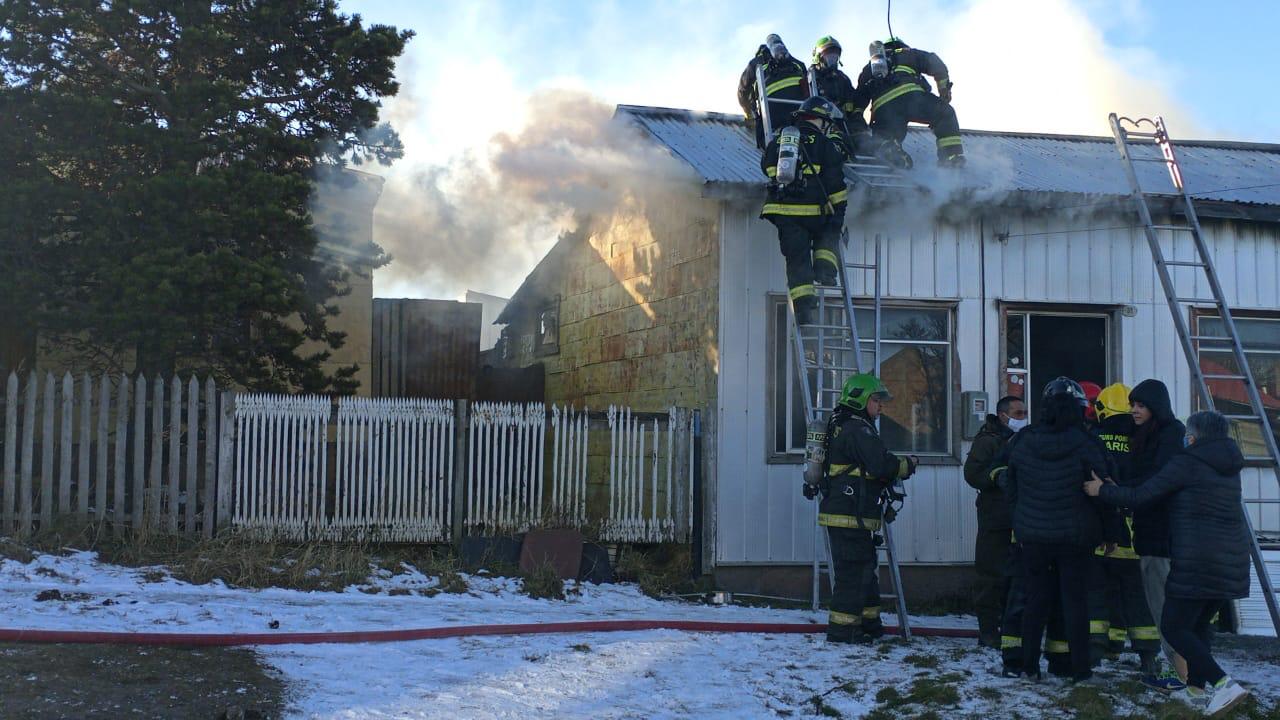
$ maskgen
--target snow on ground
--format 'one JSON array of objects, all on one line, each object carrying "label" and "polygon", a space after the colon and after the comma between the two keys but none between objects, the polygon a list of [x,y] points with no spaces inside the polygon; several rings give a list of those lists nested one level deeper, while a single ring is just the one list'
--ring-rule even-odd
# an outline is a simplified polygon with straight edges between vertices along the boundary
[{"label": "snow on ground", "polygon": [[[976,649],[972,640],[919,638],[911,643],[885,642],[875,646],[832,646],[819,635],[704,634],[664,631],[453,638],[396,643],[263,646],[259,651],[264,661],[281,672],[291,687],[291,713],[297,718],[698,718],[813,717],[821,710],[859,718],[892,701],[883,688],[892,687],[902,696],[940,686],[953,687],[957,696],[893,711],[890,716],[909,716],[928,706],[944,717],[1057,717],[1066,688],[1053,684],[1035,686],[998,677],[998,656]],[[283,633],[606,619],[700,619],[720,621],[821,622],[824,615],[798,610],[710,606],[652,600],[628,585],[587,586],[566,601],[533,600],[518,593],[518,580],[468,576],[468,594],[388,595],[393,588],[416,591],[435,587],[436,580],[414,572],[378,578],[379,594],[368,594],[353,586],[342,593],[233,589],[217,584],[195,586],[163,576],[161,572],[99,564],[92,552],[41,556],[26,564],[7,559],[0,564],[0,613],[6,627],[151,632],[268,632],[274,620]],[[1225,654],[1224,665],[1275,709],[1280,698],[1280,670],[1273,662],[1260,664],[1239,653]],[[1111,689],[1137,677],[1132,667],[1104,662],[1098,687]],[[920,620],[932,626],[970,624],[972,619],[952,617]],[[1117,711],[1141,710],[1132,697],[1117,693]],[[64,600],[36,601],[37,594],[57,588]]]}]

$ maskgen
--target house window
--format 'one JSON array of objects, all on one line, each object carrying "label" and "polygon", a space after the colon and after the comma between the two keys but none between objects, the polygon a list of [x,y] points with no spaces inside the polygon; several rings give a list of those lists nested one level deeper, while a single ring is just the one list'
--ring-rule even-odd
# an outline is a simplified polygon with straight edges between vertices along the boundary
[{"label": "house window", "polygon": [[[934,306],[882,307],[880,326],[881,342],[881,376],[893,396],[881,416],[880,431],[890,451],[939,456],[952,454],[951,382],[953,342],[952,308]],[[772,460],[790,461],[803,453],[805,423],[802,390],[794,369],[793,342],[788,333],[786,300],[780,296],[770,297],[769,367],[770,375],[768,429]],[[873,309],[855,305],[855,312],[860,332],[863,367],[874,368]],[[838,388],[847,372],[825,379],[824,387]],[[810,389],[816,390],[817,378],[809,377]]]},{"label": "house window", "polygon": [[554,354],[558,352],[559,324],[559,296],[557,298],[541,310],[538,317],[537,352],[540,355]]},{"label": "house window", "polygon": [[[1274,434],[1280,439],[1280,315],[1255,313],[1237,315],[1233,312],[1232,317],[1243,346],[1245,358],[1253,375]],[[1244,384],[1240,381],[1222,378],[1205,378],[1216,410],[1229,415],[1254,415]],[[1240,371],[1229,343],[1201,341],[1199,359],[1201,372],[1207,375],[1233,375]],[[1261,458],[1269,455],[1260,423],[1233,419],[1233,431],[1244,455],[1251,458]],[[1226,335],[1224,324],[1215,313],[1195,313],[1194,317],[1197,336],[1222,337]],[[1202,409],[1198,392],[1193,398],[1195,408]]]}]

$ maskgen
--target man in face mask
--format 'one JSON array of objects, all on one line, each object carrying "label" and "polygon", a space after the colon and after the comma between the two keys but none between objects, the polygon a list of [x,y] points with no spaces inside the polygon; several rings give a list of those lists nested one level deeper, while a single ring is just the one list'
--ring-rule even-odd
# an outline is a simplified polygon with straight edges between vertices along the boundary
[{"label": "man in face mask", "polygon": [[[764,149],[767,143],[760,117],[760,112],[767,112],[772,129],[776,133],[801,103],[810,96],[806,69],[803,62],[791,56],[781,38],[775,34],[770,34],[759,48],[741,75],[738,90],[738,101],[744,113],[748,127],[755,133],[758,148]],[[756,68],[764,67],[764,98],[760,98],[757,86]]]},{"label": "man in face mask", "polygon": [[875,153],[871,132],[864,119],[864,112],[868,103],[864,95],[856,91],[850,78],[840,69],[842,50],[840,43],[832,36],[823,36],[815,44],[811,69],[820,96],[827,98],[841,110],[844,116],[831,135],[840,144],[848,159],[852,160],[855,155],[870,155]]},{"label": "man in face mask", "polygon": [[1025,403],[1019,398],[1007,395],[996,404],[996,414],[987,416],[986,421],[975,437],[964,466],[964,476],[967,483],[980,492],[976,501],[978,525],[975,552],[975,568],[979,580],[975,603],[979,621],[979,643],[985,647],[1000,648],[999,629],[1009,582],[1006,572],[1009,565],[1012,521],[1008,503],[1001,489],[996,485],[991,468],[1011,438],[1028,423]]}]

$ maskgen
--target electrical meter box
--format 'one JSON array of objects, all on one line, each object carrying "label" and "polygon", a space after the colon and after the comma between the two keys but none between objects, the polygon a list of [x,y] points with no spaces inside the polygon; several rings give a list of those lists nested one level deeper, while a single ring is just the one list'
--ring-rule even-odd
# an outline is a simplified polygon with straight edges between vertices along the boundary
[{"label": "electrical meter box", "polygon": [[986,416],[991,412],[988,393],[981,391],[967,391],[962,393],[963,418],[962,435],[964,439],[971,440],[975,437],[985,422]]}]

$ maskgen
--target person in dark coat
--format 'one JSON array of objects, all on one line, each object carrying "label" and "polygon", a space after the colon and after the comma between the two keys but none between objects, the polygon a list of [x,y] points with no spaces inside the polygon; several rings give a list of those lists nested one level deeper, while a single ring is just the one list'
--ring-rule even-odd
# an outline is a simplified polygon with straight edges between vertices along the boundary
[{"label": "person in dark coat", "polygon": [[1003,448],[1016,432],[1027,424],[1025,403],[1019,397],[1007,396],[997,401],[996,414],[987,416],[985,423],[975,436],[964,464],[964,480],[979,493],[976,502],[978,527],[975,545],[975,570],[979,578],[974,602],[979,624],[979,645],[1000,648],[1000,623],[1009,589],[1010,579],[1006,573],[1010,555],[1012,522],[1008,501],[992,476],[991,468]]},{"label": "person in dark coat", "polygon": [[1214,411],[1200,411],[1187,419],[1186,449],[1176,454],[1160,471],[1135,488],[1105,483],[1095,478],[1084,484],[1087,494],[1099,497],[1105,503],[1141,510],[1158,505],[1167,509],[1170,563],[1160,628],[1164,637],[1187,663],[1186,699],[1214,715],[1241,701],[1248,692],[1224,672],[1211,655],[1211,620],[1224,602],[1249,596],[1249,532],[1242,511],[1240,472],[1245,462],[1237,444],[1230,438],[1227,418]]},{"label": "person in dark coat", "polygon": [[1039,421],[1022,431],[1012,447],[1004,481],[1013,512],[1014,532],[1021,547],[1026,604],[1022,620],[1022,673],[1036,680],[1040,677],[1041,638],[1055,597],[1061,600],[1070,659],[1070,675],[1076,682],[1091,677],[1087,601],[1087,573],[1093,550],[1104,539],[1101,514],[1097,505],[1077,490],[1090,473],[1107,476],[1107,462],[1102,447],[1083,428],[1084,391],[1069,378],[1057,378],[1046,385]]},{"label": "person in dark coat", "polygon": [[[1168,389],[1162,381],[1149,379],[1141,382],[1130,391],[1129,398],[1135,427],[1131,438],[1130,451],[1129,485],[1137,488],[1160,471],[1181,448],[1186,429],[1174,415]],[[1140,510],[1134,509],[1133,526],[1133,549],[1138,554],[1146,599],[1154,622],[1160,624],[1164,600],[1164,591],[1170,567],[1170,533],[1166,509],[1162,502],[1155,502]],[[1166,640],[1162,642],[1165,655],[1172,668],[1163,668],[1155,675],[1143,676],[1144,683],[1163,692],[1180,691],[1185,673],[1185,664]]]}]

